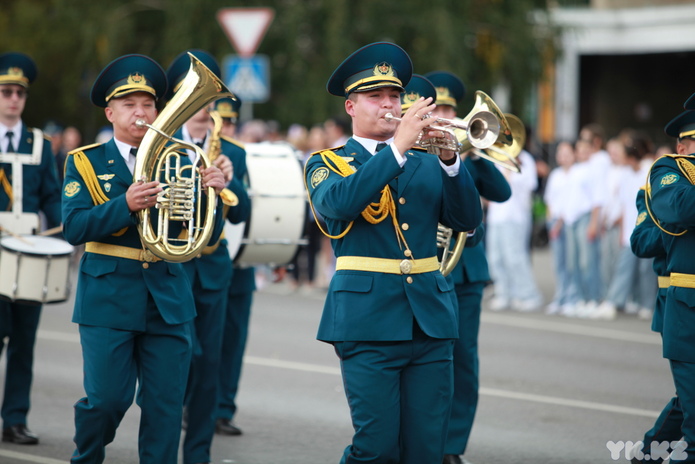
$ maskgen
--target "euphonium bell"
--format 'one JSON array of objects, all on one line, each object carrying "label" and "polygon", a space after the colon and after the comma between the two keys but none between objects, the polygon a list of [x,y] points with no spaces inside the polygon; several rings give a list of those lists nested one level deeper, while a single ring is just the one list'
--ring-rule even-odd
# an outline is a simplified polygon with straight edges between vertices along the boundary
[{"label": "euphonium bell", "polygon": [[508,113],[504,115],[507,122],[509,132],[511,135],[511,143],[506,143],[507,139],[498,140],[496,143],[484,150],[478,149],[473,149],[474,154],[515,172],[521,172],[521,167],[517,160],[526,142],[526,132],[524,124],[517,116]]},{"label": "euphonium bell", "polygon": [[[151,125],[139,120],[137,125],[149,127],[138,149],[133,181],[160,181],[163,190],[158,196],[156,204],[157,216],[157,231],[153,228],[150,208],[138,212],[138,230],[143,244],[152,254],[166,261],[183,262],[197,256],[208,243],[212,234],[217,197],[212,187],[203,188],[199,171],[212,165],[204,151],[198,146],[170,136],[192,116],[211,102],[223,97],[234,97],[215,74],[190,52],[191,65],[177,92]],[[185,230],[183,236],[169,237],[169,222],[181,222]],[[191,165],[185,162],[183,150],[191,150],[196,153]]]}]

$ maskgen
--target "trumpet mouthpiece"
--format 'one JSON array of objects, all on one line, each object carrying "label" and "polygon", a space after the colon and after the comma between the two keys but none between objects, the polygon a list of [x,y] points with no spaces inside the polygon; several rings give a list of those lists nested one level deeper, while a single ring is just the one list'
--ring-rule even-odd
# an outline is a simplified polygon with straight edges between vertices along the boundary
[{"label": "trumpet mouthpiece", "polygon": [[384,115],[384,119],[388,122],[393,121],[400,121],[400,118],[395,117],[392,113],[387,113]]}]

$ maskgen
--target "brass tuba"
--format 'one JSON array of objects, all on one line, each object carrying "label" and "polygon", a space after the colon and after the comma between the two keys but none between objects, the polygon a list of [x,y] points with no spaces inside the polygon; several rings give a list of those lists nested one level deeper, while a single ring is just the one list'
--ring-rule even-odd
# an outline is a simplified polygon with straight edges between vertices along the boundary
[{"label": "brass tuba", "polygon": [[[199,170],[209,168],[211,163],[205,152],[196,145],[171,137],[173,133],[198,111],[214,100],[225,97],[235,98],[218,77],[190,52],[191,65],[178,90],[152,124],[139,120],[137,124],[148,129],[138,149],[133,181],[160,181],[163,190],[158,196],[155,207],[157,211],[157,231],[153,226],[150,208],[138,212],[138,230],[144,247],[157,257],[170,262],[184,262],[198,255],[207,244],[212,234],[217,197],[212,187],[203,188]],[[183,237],[169,237],[169,222],[181,222],[186,230]],[[181,150],[194,150],[196,156],[190,165],[182,160],[186,156]]]}]

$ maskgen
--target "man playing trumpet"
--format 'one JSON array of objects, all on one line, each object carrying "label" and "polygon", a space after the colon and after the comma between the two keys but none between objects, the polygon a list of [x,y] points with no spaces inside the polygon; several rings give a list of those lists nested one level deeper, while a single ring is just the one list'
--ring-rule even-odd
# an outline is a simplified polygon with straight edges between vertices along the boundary
[{"label": "man playing trumpet", "polygon": [[336,271],[329,288],[317,339],[333,344],[339,358],[355,433],[351,444],[346,447],[341,463],[396,462],[411,464],[442,462],[452,389],[452,353],[454,341],[458,336],[453,290],[439,270],[435,240],[438,222],[457,230],[472,230],[481,223],[482,213],[479,197],[469,173],[453,151],[442,151],[438,157],[412,148],[421,133],[436,120],[424,117],[436,108],[431,99],[417,99],[399,122],[385,119],[386,114],[400,115],[400,95],[412,76],[412,63],[406,52],[396,44],[380,42],[365,46],[352,54],[334,71],[327,84],[328,93],[345,98],[345,110],[352,119],[353,135],[344,146],[315,153],[306,164],[305,176],[311,205],[324,218],[336,257]]}]

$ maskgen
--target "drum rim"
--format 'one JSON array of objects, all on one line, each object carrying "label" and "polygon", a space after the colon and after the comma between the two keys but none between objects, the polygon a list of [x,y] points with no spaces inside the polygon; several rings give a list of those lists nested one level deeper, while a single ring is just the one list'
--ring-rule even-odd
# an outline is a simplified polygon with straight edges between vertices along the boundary
[{"label": "drum rim", "polygon": [[34,239],[39,239],[39,241],[46,240],[53,243],[58,243],[62,246],[66,246],[70,248],[69,250],[66,248],[60,252],[52,253],[47,253],[45,250],[35,251],[8,247],[4,242],[9,239],[20,241],[17,237],[9,236],[0,237],[0,248],[16,254],[21,254],[39,257],[62,257],[71,255],[74,251],[74,247],[66,241],[55,237],[47,237],[35,235],[23,235],[20,237],[30,237]]}]

